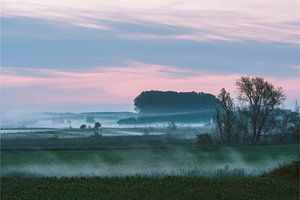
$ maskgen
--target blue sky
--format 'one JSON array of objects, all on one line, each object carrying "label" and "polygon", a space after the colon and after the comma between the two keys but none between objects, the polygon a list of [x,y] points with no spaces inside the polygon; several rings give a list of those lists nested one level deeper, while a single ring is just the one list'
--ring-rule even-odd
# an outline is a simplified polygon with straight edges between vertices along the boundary
[{"label": "blue sky", "polygon": [[[300,89],[296,86],[299,82],[299,15],[296,11],[299,6],[296,0],[284,6],[281,1],[267,1],[274,7],[267,7],[259,1],[246,1],[240,2],[232,0],[207,2],[195,1],[170,1],[163,4],[157,1],[141,3],[137,1],[121,2],[102,2],[66,0],[59,3],[45,0],[39,1],[26,0],[18,1],[8,1],[4,0],[2,4],[1,27],[1,65],[3,78],[1,86],[3,110],[8,111],[26,109],[41,111],[82,111],[105,110],[132,110],[132,101],[142,90],[153,89],[188,91],[192,90],[209,92],[216,94],[221,87],[226,87],[235,95],[234,84],[240,75],[262,76],[271,81],[277,86],[282,86],[288,97],[287,105],[291,106],[294,100],[299,99]],[[72,91],[71,98],[66,97],[67,91]],[[136,87],[136,83],[133,79],[140,80],[140,86]],[[279,17],[272,14],[272,12],[280,13]],[[126,81],[126,86],[119,88]],[[32,97],[27,100],[26,95]]]}]

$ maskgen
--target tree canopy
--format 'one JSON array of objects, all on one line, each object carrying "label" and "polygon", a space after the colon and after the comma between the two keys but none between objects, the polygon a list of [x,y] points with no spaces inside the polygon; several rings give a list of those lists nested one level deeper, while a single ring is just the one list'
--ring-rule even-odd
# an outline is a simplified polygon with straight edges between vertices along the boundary
[{"label": "tree canopy", "polygon": [[134,103],[135,109],[141,113],[165,113],[188,112],[192,112],[199,111],[207,109],[214,109],[218,101],[214,95],[202,92],[198,93],[194,92],[186,92],[164,91],[155,91],[146,91],[142,92],[139,96],[135,98]]},{"label": "tree canopy", "polygon": [[225,141],[229,144],[232,144],[233,128],[236,120],[234,103],[233,100],[228,92],[223,88],[220,91],[219,96],[218,94],[219,103],[216,108],[215,116],[216,124],[217,128],[220,133],[221,139],[221,143],[224,143]]},{"label": "tree canopy", "polygon": [[237,98],[239,101],[239,106],[235,106],[234,100],[226,90],[222,88],[218,96],[219,102],[216,108],[215,117],[215,126],[216,130],[219,134],[221,143],[232,144],[238,143],[242,141],[243,144],[257,144],[262,136],[273,135],[277,136],[277,135],[289,133],[292,137],[297,123],[297,115],[298,111],[292,112],[297,114],[291,115],[287,115],[284,110],[281,110],[280,107],[285,99],[286,98],[281,87],[276,87],[271,83],[260,77],[240,77],[236,83],[238,94]]},{"label": "tree canopy", "polygon": [[238,99],[244,104],[244,110],[248,111],[250,117],[252,132],[252,136],[251,143],[256,144],[259,140],[261,136],[262,132],[266,125],[266,123],[272,112],[276,108],[282,104],[286,97],[283,92],[281,87],[276,88],[273,84],[266,81],[260,77],[249,78],[251,77],[241,77],[236,83],[239,93]]}]

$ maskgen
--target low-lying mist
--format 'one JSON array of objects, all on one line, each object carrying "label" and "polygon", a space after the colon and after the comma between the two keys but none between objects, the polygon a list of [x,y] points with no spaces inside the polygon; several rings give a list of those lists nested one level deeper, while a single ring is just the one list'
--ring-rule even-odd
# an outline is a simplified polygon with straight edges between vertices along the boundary
[{"label": "low-lying mist", "polygon": [[142,153],[125,153],[118,151],[108,154],[96,154],[94,153],[88,154],[88,150],[85,154],[76,155],[76,152],[72,152],[71,160],[67,153],[63,154],[44,152],[37,158],[32,159],[28,154],[28,161],[15,163],[11,162],[1,164],[1,176],[58,177],[89,177],[98,176],[102,177],[125,176],[154,176],[158,177],[165,176],[203,176],[207,177],[218,176],[257,176],[269,171],[281,165],[291,162],[295,158],[286,156],[270,157],[263,157],[253,160],[249,159],[245,159],[243,155],[231,148],[226,148],[226,152],[222,152],[222,156],[203,151],[199,156],[189,151],[183,150],[175,150],[171,153],[167,154],[163,153],[146,152]]}]

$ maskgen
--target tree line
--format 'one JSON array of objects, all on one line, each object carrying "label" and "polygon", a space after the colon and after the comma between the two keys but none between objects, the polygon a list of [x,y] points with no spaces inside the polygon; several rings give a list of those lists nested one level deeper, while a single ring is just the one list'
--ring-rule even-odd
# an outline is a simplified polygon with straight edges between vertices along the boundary
[{"label": "tree line", "polygon": [[222,88],[217,98],[219,100],[217,104],[214,117],[215,129],[219,143],[224,144],[258,144],[264,137],[264,140],[271,139],[281,143],[285,140],[290,140],[287,142],[292,142],[299,143],[299,133],[300,121],[299,106],[296,101],[294,110],[284,110],[282,107],[286,97],[281,87],[276,87],[271,83],[260,77],[256,77],[252,78],[248,77],[242,77],[236,81],[236,86],[238,91],[238,95],[235,101],[230,94],[225,88]]},{"label": "tree line", "polygon": [[134,99],[134,105],[136,110],[141,114],[146,113],[146,114],[153,113],[162,113],[191,112],[200,111],[206,109],[214,109],[216,105],[218,100],[214,95],[201,92],[200,93],[192,92],[185,92],[163,91],[157,91],[151,90],[153,91],[144,91],[138,96]]}]

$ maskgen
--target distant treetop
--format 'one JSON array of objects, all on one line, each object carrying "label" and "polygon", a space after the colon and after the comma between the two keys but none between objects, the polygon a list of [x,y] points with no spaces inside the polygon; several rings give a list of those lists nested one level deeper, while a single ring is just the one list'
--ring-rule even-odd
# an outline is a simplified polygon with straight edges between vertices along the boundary
[{"label": "distant treetop", "polygon": [[208,109],[214,109],[218,101],[214,95],[202,92],[198,93],[194,92],[186,92],[164,91],[155,91],[143,91],[139,96],[135,98],[134,103],[135,109],[141,113],[149,114],[152,113],[167,113],[188,112],[195,112]]}]

